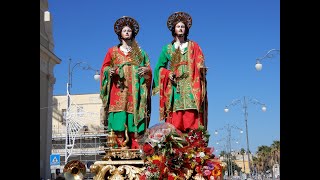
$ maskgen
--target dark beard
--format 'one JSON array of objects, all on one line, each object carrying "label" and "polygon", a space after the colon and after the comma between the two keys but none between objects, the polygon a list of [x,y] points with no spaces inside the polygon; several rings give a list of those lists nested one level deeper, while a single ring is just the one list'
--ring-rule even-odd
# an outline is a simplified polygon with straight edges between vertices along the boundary
[{"label": "dark beard", "polygon": [[177,37],[184,37],[184,34],[178,34]]}]

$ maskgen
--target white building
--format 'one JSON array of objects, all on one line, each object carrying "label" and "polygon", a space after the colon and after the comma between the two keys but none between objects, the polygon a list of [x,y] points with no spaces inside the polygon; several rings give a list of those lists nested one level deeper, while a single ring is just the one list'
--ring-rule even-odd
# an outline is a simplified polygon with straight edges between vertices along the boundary
[{"label": "white building", "polygon": [[[47,11],[48,11],[48,0],[40,0],[40,177],[47,179],[51,179],[50,160],[51,149],[52,135],[52,103],[53,87],[55,83],[55,78],[53,72],[54,67],[56,64],[60,64],[61,60],[53,53],[54,47],[53,37],[52,32],[52,22],[49,16],[49,21],[47,21],[48,15]],[[44,18],[46,13],[46,19]]]}]

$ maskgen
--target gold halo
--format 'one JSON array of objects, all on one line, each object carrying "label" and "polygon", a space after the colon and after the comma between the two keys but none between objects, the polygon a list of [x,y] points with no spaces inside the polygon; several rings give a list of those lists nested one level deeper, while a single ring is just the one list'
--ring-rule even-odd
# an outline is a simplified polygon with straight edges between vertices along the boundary
[{"label": "gold halo", "polygon": [[139,25],[137,21],[131,17],[127,16],[124,16],[120,18],[115,22],[114,26],[114,30],[117,35],[120,35],[121,33],[121,31],[124,26],[128,26],[132,28],[133,32],[134,32],[136,36],[137,35],[139,31]]},{"label": "gold halo", "polygon": [[185,23],[188,28],[190,29],[192,25],[192,18],[188,13],[182,12],[176,12],[169,16],[169,17],[167,21],[167,26],[170,31],[173,29],[175,24],[181,21]]}]

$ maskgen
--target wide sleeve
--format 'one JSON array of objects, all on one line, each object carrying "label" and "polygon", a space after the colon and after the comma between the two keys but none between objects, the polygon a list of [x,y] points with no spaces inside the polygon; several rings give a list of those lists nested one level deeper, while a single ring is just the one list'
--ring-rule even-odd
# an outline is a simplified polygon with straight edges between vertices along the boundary
[{"label": "wide sleeve", "polygon": [[200,77],[201,85],[201,100],[204,100],[207,92],[206,89],[206,70],[207,72],[205,65],[205,59],[202,51],[200,46],[196,43],[194,43],[195,45],[194,52],[196,63],[196,71],[200,72],[198,73]]},{"label": "wide sleeve", "polygon": [[[200,96],[199,101],[197,101],[199,107],[201,107],[200,109],[200,113],[201,111],[203,115],[204,127],[207,128],[208,114],[208,106],[207,87],[207,81],[206,76],[207,70],[205,64],[205,59],[202,51],[200,47],[197,43],[193,42],[194,44],[194,54],[193,52],[195,63],[193,74],[193,79],[199,79],[199,81],[194,81],[194,87],[199,86],[200,88]],[[196,84],[198,83],[195,82],[199,82],[201,84],[197,85]],[[198,78],[196,77],[199,76]]]},{"label": "wide sleeve", "polygon": [[159,105],[159,114],[160,112],[159,120],[161,121],[166,119],[168,111],[171,107],[170,108],[171,104],[172,86],[171,82],[169,79],[170,70],[167,69],[167,67],[168,63],[171,58],[168,52],[168,48],[170,51],[170,46],[168,45],[163,47],[162,51],[159,58],[154,71],[154,76],[153,80],[152,93],[154,95],[159,93],[160,104]]},{"label": "wide sleeve", "polygon": [[154,71],[154,75],[152,87],[152,94],[155,95],[159,93],[160,83],[161,71],[166,71],[168,74],[169,70],[165,68],[167,68],[167,65],[169,60],[167,50],[167,46],[164,46],[162,49],[162,51],[159,58],[155,68]]},{"label": "wide sleeve", "polygon": [[140,65],[148,68],[148,74],[146,74],[147,76],[147,78],[143,77],[142,76],[143,82],[145,82],[147,87],[148,87],[149,90],[151,90],[152,74],[152,69],[150,63],[150,59],[148,55],[145,51],[142,51],[143,57],[143,61]]},{"label": "wide sleeve", "polygon": [[193,48],[193,55],[192,59],[194,59],[195,66],[194,64],[193,68],[191,72],[192,78],[193,79],[195,80],[196,76],[198,76],[200,73],[200,77],[203,78],[201,73],[204,69],[202,68],[205,67],[204,59],[205,61],[203,53],[200,47],[197,43],[193,41],[192,44],[193,42],[192,50]]},{"label": "wide sleeve", "polygon": [[100,71],[100,96],[102,100],[104,107],[107,108],[107,104],[109,96],[110,90],[110,83],[111,79],[109,75],[111,66],[112,58],[112,48],[110,48],[107,53],[102,64]]},{"label": "wide sleeve", "polygon": [[146,111],[147,117],[145,117],[147,121],[146,127],[148,128],[150,122],[151,108],[151,92],[152,76],[152,69],[150,63],[150,59],[147,53],[145,51],[144,53],[144,66],[148,68],[148,71],[147,78],[145,78],[145,80],[147,91],[147,107]]}]

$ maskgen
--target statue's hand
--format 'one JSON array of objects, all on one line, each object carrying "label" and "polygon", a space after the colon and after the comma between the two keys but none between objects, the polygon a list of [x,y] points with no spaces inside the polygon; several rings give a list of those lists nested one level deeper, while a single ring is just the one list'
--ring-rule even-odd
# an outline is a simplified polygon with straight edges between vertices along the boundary
[{"label": "statue's hand", "polygon": [[110,75],[111,78],[115,73],[115,69],[113,68],[111,68],[109,73]]},{"label": "statue's hand", "polygon": [[138,74],[141,78],[143,75],[144,78],[149,79],[150,77],[148,74],[150,70],[148,69],[150,68],[144,67],[139,67],[138,70]]},{"label": "statue's hand", "polygon": [[169,78],[172,82],[176,82],[176,77],[174,73],[170,72],[169,74]]},{"label": "statue's hand", "polygon": [[208,68],[206,67],[200,67],[200,72],[201,72],[206,75],[207,73]]}]

